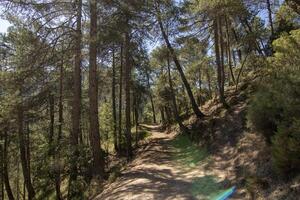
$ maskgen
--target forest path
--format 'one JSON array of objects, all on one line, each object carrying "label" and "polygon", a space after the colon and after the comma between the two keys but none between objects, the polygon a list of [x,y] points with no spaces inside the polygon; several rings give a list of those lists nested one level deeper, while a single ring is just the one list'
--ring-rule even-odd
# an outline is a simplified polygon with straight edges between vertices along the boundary
[{"label": "forest path", "polygon": [[[167,200],[175,199],[182,200],[205,199],[218,199],[213,196],[220,195],[219,181],[212,175],[206,173],[205,166],[206,161],[199,165],[206,157],[204,151],[195,152],[195,148],[188,144],[184,138],[180,138],[180,143],[174,142],[175,134],[167,134],[161,131],[159,126],[147,125],[143,125],[151,134],[146,144],[141,147],[135,159],[129,165],[126,170],[122,172],[122,176],[113,183],[107,186],[102,193],[95,198],[97,200]],[[185,148],[180,150],[180,147]],[[182,140],[184,144],[182,145]]]}]

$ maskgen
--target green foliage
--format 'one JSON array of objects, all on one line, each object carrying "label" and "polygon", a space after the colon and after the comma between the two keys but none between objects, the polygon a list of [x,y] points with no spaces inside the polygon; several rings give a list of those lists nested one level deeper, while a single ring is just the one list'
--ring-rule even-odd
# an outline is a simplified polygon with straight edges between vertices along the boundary
[{"label": "green foliage", "polygon": [[300,155],[299,157],[300,149],[300,119],[296,119],[298,120],[294,120],[291,124],[283,124],[279,127],[277,132],[272,141],[273,145],[272,149],[273,161],[275,165],[275,166],[279,173],[285,173],[296,172],[300,170]]},{"label": "green foliage", "polygon": [[101,104],[99,112],[100,116],[99,117],[100,132],[102,143],[103,141],[102,148],[103,148],[107,151],[112,151],[113,145],[113,126],[112,126],[114,122],[113,121],[112,114],[111,102],[106,102],[102,104]]},{"label": "green foliage", "polygon": [[254,96],[253,101],[251,102],[247,117],[249,125],[263,133],[269,143],[272,141],[272,154],[275,167],[279,173],[287,173],[292,171],[299,172],[300,136],[300,91],[300,61],[299,57],[300,53],[300,30],[291,31],[291,35],[285,35],[273,42],[273,47],[276,52],[273,57],[269,59],[268,76],[262,83],[259,90]]},{"label": "green foliage", "polygon": [[115,166],[111,168],[108,180],[109,184],[110,183],[114,182],[117,178],[121,176],[121,168],[118,164],[117,166]]},{"label": "green foliage", "polygon": [[276,123],[281,118],[280,115],[282,108],[280,102],[276,101],[273,101],[276,96],[277,95],[272,92],[274,91],[267,89],[269,88],[261,88],[255,95],[249,107],[249,109],[247,115],[248,122],[248,126],[251,127],[260,132],[264,135],[266,139],[269,144],[271,142],[271,138],[274,134],[277,128]]}]

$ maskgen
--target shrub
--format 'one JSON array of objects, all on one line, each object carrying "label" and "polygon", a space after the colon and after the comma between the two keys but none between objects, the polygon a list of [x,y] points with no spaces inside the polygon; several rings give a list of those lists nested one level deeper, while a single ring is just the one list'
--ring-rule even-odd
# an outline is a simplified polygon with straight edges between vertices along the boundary
[{"label": "shrub", "polygon": [[278,172],[281,173],[288,174],[286,173],[296,172],[300,170],[300,120],[293,120],[292,124],[288,124],[279,126],[278,130],[272,141],[273,145],[272,146],[272,152],[273,162]]},{"label": "shrub", "polygon": [[280,117],[282,109],[282,108],[279,103],[280,102],[274,101],[275,96],[274,93],[266,88],[259,90],[255,95],[249,107],[248,114],[247,112],[247,117],[248,127],[251,127],[256,130],[262,133],[266,139],[266,140],[269,144],[271,142],[271,138],[274,134],[277,129],[276,121],[280,120]]},{"label": "shrub", "polygon": [[278,172],[285,174],[291,172],[299,172],[300,168],[300,84],[300,30],[291,31],[291,35],[285,35],[273,42],[273,47],[276,52],[273,57],[269,58],[269,63],[265,73],[269,75],[264,79],[259,86],[259,90],[255,93],[247,114],[248,125],[262,133],[268,142],[272,144],[272,158],[274,165]]}]

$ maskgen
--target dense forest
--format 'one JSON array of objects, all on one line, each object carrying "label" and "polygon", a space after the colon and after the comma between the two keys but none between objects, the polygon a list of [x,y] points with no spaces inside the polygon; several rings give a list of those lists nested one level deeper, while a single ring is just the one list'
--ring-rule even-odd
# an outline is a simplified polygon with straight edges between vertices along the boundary
[{"label": "dense forest", "polygon": [[6,200],[59,199],[226,199],[229,195],[233,199],[299,199],[300,193],[300,0],[44,0],[0,0],[0,19],[10,24],[8,30],[0,34],[0,125],[0,199]]}]

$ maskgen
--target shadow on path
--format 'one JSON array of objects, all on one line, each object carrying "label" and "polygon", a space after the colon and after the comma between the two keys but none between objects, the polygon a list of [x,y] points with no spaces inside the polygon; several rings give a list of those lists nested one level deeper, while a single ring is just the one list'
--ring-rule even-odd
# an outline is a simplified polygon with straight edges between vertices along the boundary
[{"label": "shadow on path", "polygon": [[[144,125],[143,128],[146,128],[153,133],[147,144],[143,145],[136,159],[128,166],[126,170],[122,172],[122,176],[109,186],[99,195],[94,199],[99,200],[148,200],[146,199],[165,200],[178,199],[180,200],[211,199],[212,195],[215,195],[223,189],[223,184],[214,177],[204,173],[203,168],[196,166],[201,161],[205,158],[204,154],[194,156],[190,155],[195,149],[181,137],[179,142],[183,141],[184,149],[180,149],[182,144],[175,140],[174,141],[174,136],[159,131],[159,127],[155,126],[148,126]],[[182,165],[182,162],[187,162],[186,158],[191,159],[195,166],[192,169],[190,166]]]}]

